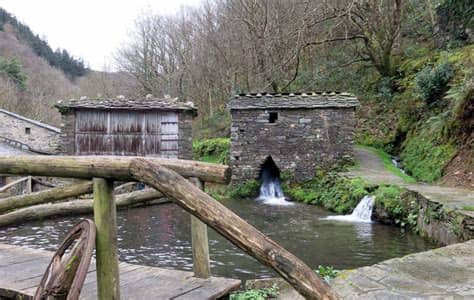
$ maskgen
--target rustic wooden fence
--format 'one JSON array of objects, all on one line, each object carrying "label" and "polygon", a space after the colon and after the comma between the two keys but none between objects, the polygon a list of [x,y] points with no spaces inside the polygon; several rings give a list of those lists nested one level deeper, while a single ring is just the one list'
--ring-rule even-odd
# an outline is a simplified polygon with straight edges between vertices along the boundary
[{"label": "rustic wooden fence", "polygon": [[[113,181],[138,181],[156,189],[156,193],[161,194],[171,199],[179,206],[191,214],[194,275],[205,279],[210,276],[209,253],[206,223],[238,247],[264,264],[272,268],[294,287],[299,292],[308,299],[336,299],[335,295],[327,284],[312,270],[299,259],[263,234],[203,191],[204,182],[228,183],[230,172],[228,166],[191,161],[153,158],[121,157],[25,156],[1,156],[0,161],[0,173],[7,174],[92,179],[94,221],[97,229],[96,243],[98,299],[120,299],[117,245],[116,207],[113,194]],[[81,191],[90,190],[90,185],[84,184]]]}]

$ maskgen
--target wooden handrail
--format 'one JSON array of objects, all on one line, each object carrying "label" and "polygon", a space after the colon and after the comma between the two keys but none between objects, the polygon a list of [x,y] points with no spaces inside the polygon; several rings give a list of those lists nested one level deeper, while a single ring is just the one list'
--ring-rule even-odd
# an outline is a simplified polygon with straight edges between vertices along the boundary
[{"label": "wooden handrail", "polygon": [[[23,156],[0,156],[0,174],[25,174],[35,176],[42,176],[91,179],[95,177],[102,178],[111,179],[119,181],[131,181],[136,180],[130,175],[129,166],[132,160],[138,157],[98,156],[53,156],[25,155]],[[185,177],[196,177],[205,182],[228,183],[230,179],[230,168],[224,165],[186,160],[171,159],[148,157],[143,159],[158,164],[175,171]]]},{"label": "wooden handrail", "polygon": [[337,299],[336,295],[326,283],[310,268],[299,259],[193,184],[183,177],[197,177],[204,181],[227,182],[229,177],[229,169],[224,166],[190,161],[149,158],[117,157],[43,157],[33,156],[7,157],[0,157],[0,173],[13,174],[29,174],[43,176],[84,178],[101,177],[94,180],[94,216],[97,227],[97,273],[100,277],[102,295],[118,296],[119,292],[117,283],[118,277],[117,264],[115,216],[115,206],[112,193],[112,180],[140,181],[155,189],[171,199],[182,208],[215,230],[238,247],[264,264],[272,268],[294,287],[300,293],[308,299]]}]

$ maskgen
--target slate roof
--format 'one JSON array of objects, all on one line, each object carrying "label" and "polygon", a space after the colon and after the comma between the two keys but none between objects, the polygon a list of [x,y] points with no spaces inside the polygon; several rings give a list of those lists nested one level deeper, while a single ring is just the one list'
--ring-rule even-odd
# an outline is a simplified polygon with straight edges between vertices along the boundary
[{"label": "slate roof", "polygon": [[62,100],[58,101],[55,106],[60,109],[79,109],[83,108],[87,109],[124,110],[145,110],[149,109],[166,110],[187,110],[196,112],[197,110],[192,102],[181,102],[176,98],[157,98],[149,96],[141,98],[135,98],[127,99],[122,96],[114,98],[101,99],[81,97],[80,99]]},{"label": "slate roof", "polygon": [[2,109],[0,109],[0,112],[5,114],[11,117],[24,121],[37,126],[54,132],[59,133],[61,132],[59,128],[53,126],[34,120],[30,119],[15,113]]},{"label": "slate roof", "polygon": [[304,108],[351,108],[359,106],[359,101],[354,95],[346,93],[334,92],[313,92],[309,93],[261,93],[239,94],[234,96],[229,100],[228,107],[231,110],[258,109],[269,109],[285,108],[289,109]]}]

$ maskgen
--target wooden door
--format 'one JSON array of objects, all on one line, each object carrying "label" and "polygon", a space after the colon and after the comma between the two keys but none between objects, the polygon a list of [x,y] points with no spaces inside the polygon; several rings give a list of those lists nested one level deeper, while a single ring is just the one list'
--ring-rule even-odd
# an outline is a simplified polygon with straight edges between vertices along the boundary
[{"label": "wooden door", "polygon": [[75,136],[75,149],[77,155],[95,155],[112,154],[112,146],[108,139],[108,121],[109,116],[106,111],[88,110],[83,110],[76,113]]},{"label": "wooden door", "polygon": [[178,158],[178,114],[175,112],[163,112],[153,111],[149,112],[131,111],[109,111],[81,110],[76,113],[76,143],[75,147],[77,155],[116,155],[139,156],[157,156],[169,158]]},{"label": "wooden door", "polygon": [[160,156],[167,158],[178,158],[178,138],[179,140],[178,131],[178,117],[177,113],[173,112],[166,112],[161,115],[160,130]]}]

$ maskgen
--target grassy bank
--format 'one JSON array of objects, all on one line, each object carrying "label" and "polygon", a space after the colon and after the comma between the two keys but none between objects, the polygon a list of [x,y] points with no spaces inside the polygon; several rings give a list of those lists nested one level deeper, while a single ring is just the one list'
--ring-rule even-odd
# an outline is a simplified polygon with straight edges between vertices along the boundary
[{"label": "grassy bank", "polygon": [[419,208],[416,200],[406,189],[393,185],[371,185],[360,178],[348,178],[339,174],[338,172],[329,170],[325,171],[320,170],[316,172],[316,176],[312,179],[303,183],[284,183],[285,194],[293,200],[313,205],[319,205],[330,211],[338,213],[347,214],[351,213],[363,197],[367,195],[375,195],[375,207],[377,219],[382,222],[394,224],[402,228],[410,228],[417,232],[417,213]]}]

